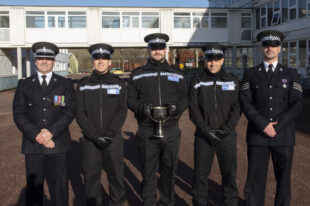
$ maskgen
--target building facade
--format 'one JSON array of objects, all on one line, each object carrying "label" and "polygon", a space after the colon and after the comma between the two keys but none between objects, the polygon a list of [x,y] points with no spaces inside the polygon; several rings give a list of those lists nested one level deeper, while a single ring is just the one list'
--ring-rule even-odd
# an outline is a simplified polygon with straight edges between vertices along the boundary
[{"label": "building facade", "polygon": [[[309,77],[308,69],[310,61],[310,0],[281,0],[271,1],[229,0],[213,1],[209,0],[210,8],[172,8],[122,7],[51,7],[29,6],[0,6],[0,85],[8,77],[17,79],[31,74],[31,54],[30,47],[36,41],[49,41],[58,45],[64,52],[71,48],[86,48],[95,43],[102,42],[108,43],[117,48],[138,48],[147,46],[143,39],[148,34],[156,32],[167,33],[170,37],[168,48],[173,53],[176,48],[198,48],[207,42],[218,42],[228,47],[225,53],[225,67],[241,78],[243,70],[260,62],[259,45],[255,38],[257,33],[266,29],[277,29],[283,31],[287,36],[283,45],[283,51],[281,55],[281,61],[288,66],[297,68],[304,79]],[[62,69],[67,66],[57,66]]]}]

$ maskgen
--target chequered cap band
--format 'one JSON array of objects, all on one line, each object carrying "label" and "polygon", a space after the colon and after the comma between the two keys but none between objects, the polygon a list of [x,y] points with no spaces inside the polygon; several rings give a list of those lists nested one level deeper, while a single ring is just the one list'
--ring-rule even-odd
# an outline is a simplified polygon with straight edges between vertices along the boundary
[{"label": "chequered cap band", "polygon": [[261,37],[261,42],[266,41],[280,41],[281,43],[281,38],[277,36],[269,35],[270,36],[266,36],[262,38]]},{"label": "chequered cap band", "polygon": [[224,54],[222,50],[212,48],[212,49],[207,50],[205,51],[205,55],[210,54],[222,54],[223,55]]},{"label": "chequered cap band", "polygon": [[91,54],[93,55],[98,54],[106,54],[111,55],[111,52],[105,49],[99,48],[100,49],[93,50]]}]

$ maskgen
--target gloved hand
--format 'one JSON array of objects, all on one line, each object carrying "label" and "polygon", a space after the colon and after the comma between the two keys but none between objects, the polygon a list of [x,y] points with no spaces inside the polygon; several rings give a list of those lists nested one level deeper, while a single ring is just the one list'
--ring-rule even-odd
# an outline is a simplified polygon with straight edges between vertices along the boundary
[{"label": "gloved hand", "polygon": [[230,134],[230,132],[222,129],[218,129],[220,130],[210,130],[216,134],[216,137],[217,135],[220,139],[224,140],[223,139]]},{"label": "gloved hand", "polygon": [[112,138],[107,136],[99,136],[95,138],[95,143],[98,148],[102,150],[106,149],[111,143],[112,142]]},{"label": "gloved hand", "polygon": [[219,137],[216,135],[216,133],[211,130],[212,131],[208,131],[205,135],[205,136],[207,140],[211,146],[215,146],[221,143],[222,142],[224,141]]},{"label": "gloved hand", "polygon": [[169,116],[173,116],[177,115],[177,108],[175,104],[171,103],[167,103],[166,105],[168,108],[168,114]]},{"label": "gloved hand", "polygon": [[151,114],[151,109],[153,105],[149,103],[143,103],[145,104],[141,104],[139,107],[139,113],[146,116],[150,116]]}]

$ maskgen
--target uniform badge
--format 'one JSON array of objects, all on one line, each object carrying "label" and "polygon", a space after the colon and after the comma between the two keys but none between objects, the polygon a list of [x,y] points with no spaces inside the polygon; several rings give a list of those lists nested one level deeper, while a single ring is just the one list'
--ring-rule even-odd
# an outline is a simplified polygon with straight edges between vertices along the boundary
[{"label": "uniform badge", "polygon": [[112,89],[107,89],[107,94],[111,94],[116,95],[120,94],[120,90],[115,88],[110,88]]},{"label": "uniform badge", "polygon": [[287,79],[282,79],[283,87],[283,88],[287,88]]},{"label": "uniform badge", "polygon": [[258,71],[262,71],[262,68],[259,68]]},{"label": "uniform badge", "polygon": [[222,90],[225,91],[226,90],[227,91],[231,91],[235,90],[235,84],[231,83],[233,84],[230,83],[228,84],[223,84],[222,86]]},{"label": "uniform badge", "polygon": [[64,108],[65,104],[65,96],[63,95],[54,95],[54,106],[63,106]]},{"label": "uniform badge", "polygon": [[170,81],[179,82],[179,78],[177,76],[169,75],[168,76],[168,80]]}]

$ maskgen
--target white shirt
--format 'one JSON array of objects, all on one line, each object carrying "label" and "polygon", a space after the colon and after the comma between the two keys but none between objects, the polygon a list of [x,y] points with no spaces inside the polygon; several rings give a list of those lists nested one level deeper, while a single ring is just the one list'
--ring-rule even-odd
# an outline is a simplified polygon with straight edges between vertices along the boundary
[{"label": "white shirt", "polygon": [[[263,62],[267,73],[269,69],[269,67],[268,67],[270,63],[268,63],[264,61]],[[278,61],[274,61],[276,62],[272,63],[273,66],[272,69],[274,73],[276,67],[278,63]]]},{"label": "white shirt", "polygon": [[[44,75],[46,75],[46,79],[47,85],[48,85],[51,79],[52,75],[52,71],[46,74]],[[40,84],[41,86],[43,81],[42,74],[43,76],[43,74],[37,71],[38,77]]]}]

